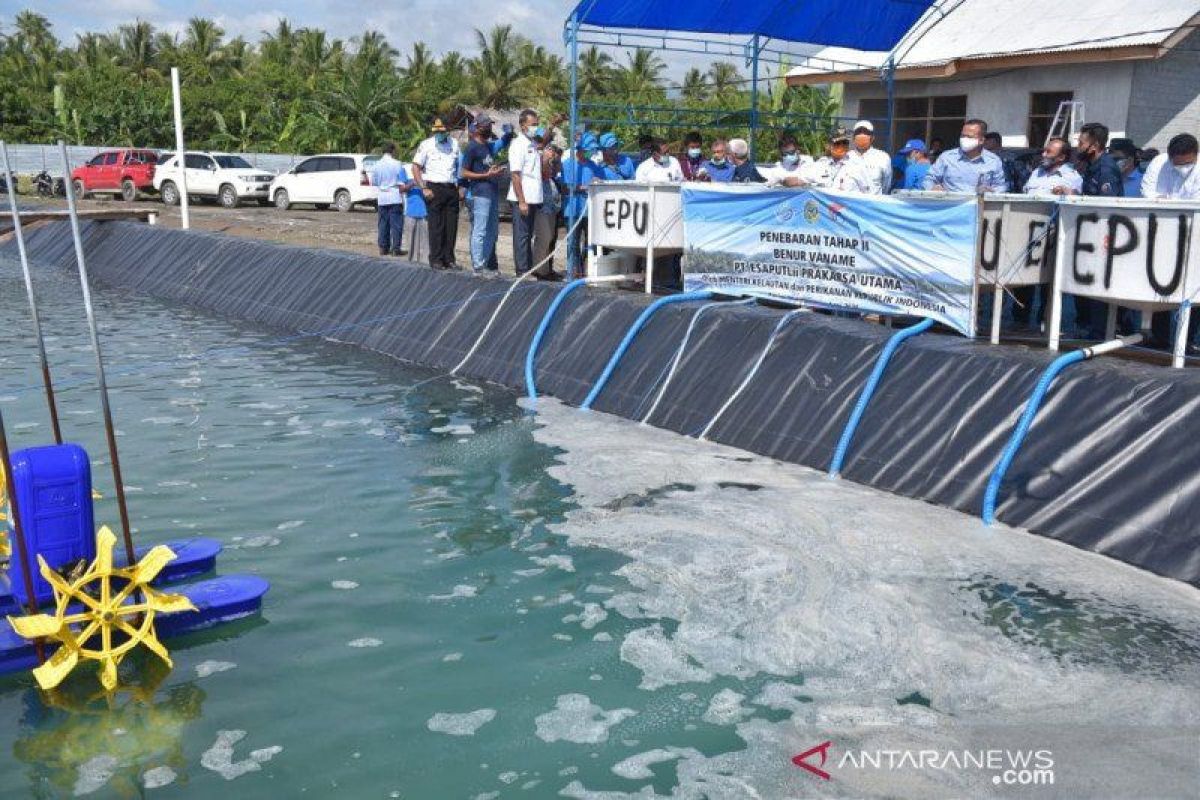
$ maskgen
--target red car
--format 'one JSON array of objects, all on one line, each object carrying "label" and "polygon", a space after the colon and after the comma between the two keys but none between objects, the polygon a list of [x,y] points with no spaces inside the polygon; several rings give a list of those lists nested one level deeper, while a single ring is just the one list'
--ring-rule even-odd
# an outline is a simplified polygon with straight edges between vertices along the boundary
[{"label": "red car", "polygon": [[139,191],[153,191],[152,181],[158,157],[156,151],[139,149],[121,149],[101,152],[84,165],[75,169],[71,174],[72,184],[79,199],[90,193],[113,193],[128,202],[133,202],[137,197]]}]

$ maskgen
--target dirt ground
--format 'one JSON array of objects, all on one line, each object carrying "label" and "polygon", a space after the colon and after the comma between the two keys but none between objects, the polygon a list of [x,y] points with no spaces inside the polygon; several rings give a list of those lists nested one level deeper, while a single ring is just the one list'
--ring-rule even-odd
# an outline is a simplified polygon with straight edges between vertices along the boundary
[{"label": "dirt ground", "polygon": [[[313,247],[337,249],[376,256],[376,214],[374,208],[362,206],[344,214],[332,209],[321,211],[308,206],[294,206],[286,212],[270,206],[264,207],[253,203],[229,209],[208,202],[190,204],[189,211],[191,227],[247,238]],[[502,219],[499,226],[497,256],[501,272],[513,274],[512,231],[510,220]],[[138,199],[132,206],[159,212],[158,224],[176,228],[180,223],[180,208],[163,205],[156,197]],[[464,205],[461,212],[456,249],[456,261],[462,268],[469,268],[469,217]],[[127,207],[123,201],[103,197],[84,199],[79,205],[79,209],[114,209]],[[66,200],[46,200],[19,194],[20,205],[29,208],[66,208]],[[554,266],[559,273],[565,268],[564,233],[560,228]]]}]

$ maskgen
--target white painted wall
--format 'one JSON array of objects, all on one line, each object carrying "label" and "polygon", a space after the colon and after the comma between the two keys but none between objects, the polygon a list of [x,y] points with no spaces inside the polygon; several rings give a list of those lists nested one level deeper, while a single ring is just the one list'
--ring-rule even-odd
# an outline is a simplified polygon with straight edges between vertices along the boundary
[{"label": "white painted wall", "polygon": [[[1097,121],[1109,126],[1111,137],[1125,136],[1129,118],[1134,62],[1117,62],[1020,68],[988,73],[966,73],[971,79],[957,78],[933,81],[897,81],[896,96],[926,96],[967,95],[967,117],[977,117],[989,123],[989,129],[1000,132],[1005,146],[1018,147],[1028,146],[1027,135],[1031,92],[1073,91],[1075,100],[1084,102],[1085,121]],[[881,83],[853,83],[845,85],[842,116],[857,117],[860,99],[886,98],[886,91]]]},{"label": "white painted wall", "polygon": [[1138,146],[1166,149],[1168,141],[1175,135],[1181,133],[1200,134],[1200,31],[1191,34],[1162,59],[1138,63],[1135,67],[1129,121],[1129,135]]}]

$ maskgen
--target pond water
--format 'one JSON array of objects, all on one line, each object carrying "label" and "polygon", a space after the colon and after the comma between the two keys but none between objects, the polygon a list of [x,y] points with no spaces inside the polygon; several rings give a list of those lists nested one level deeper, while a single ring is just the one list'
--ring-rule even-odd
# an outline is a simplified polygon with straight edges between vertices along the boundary
[{"label": "pond water", "polygon": [[[821,476],[815,472],[543,400],[530,409],[506,389],[447,378],[342,346],[248,326],[104,289],[97,301],[136,539],[144,544],[196,533],[223,541],[219,572],[261,574],[273,583],[261,618],[168,642],[176,667],[167,673],[151,658],[128,660],[121,675],[128,688],[106,700],[93,673],[75,677],[54,696],[37,693],[28,675],[0,678],[0,796],[350,798],[952,796],[1113,796],[1136,774],[1145,796],[1195,795],[1200,707],[1200,593],[1047,540]],[[44,271],[37,277],[66,436],[85,445],[94,460],[98,522],[117,523],[77,285],[69,273]],[[0,263],[0,400],[15,447],[50,440],[18,270]],[[983,750],[1051,752],[1056,783],[1034,789],[1000,784],[995,769],[947,768],[945,753]],[[943,753],[937,765],[854,768],[845,754],[904,750]],[[791,760],[828,740],[827,780]]]}]

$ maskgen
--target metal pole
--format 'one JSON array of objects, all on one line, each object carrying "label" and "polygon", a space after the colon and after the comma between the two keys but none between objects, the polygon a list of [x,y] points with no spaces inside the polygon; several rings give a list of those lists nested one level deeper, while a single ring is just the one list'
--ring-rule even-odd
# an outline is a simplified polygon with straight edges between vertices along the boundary
[{"label": "metal pole", "polygon": [[181,228],[190,229],[189,204],[186,173],[186,160],[181,103],[181,96],[179,72],[177,67],[172,67],[171,71],[172,83],[174,121],[176,138],[177,164],[179,172],[180,190]]},{"label": "metal pole", "polygon": [[894,151],[893,130],[893,126],[895,115],[895,66],[893,58],[890,55],[885,67],[885,77],[887,92],[887,148],[888,152]]},{"label": "metal pole", "polygon": [[750,158],[753,162],[756,158],[756,134],[758,126],[758,88],[760,41],[759,35],[755,34],[752,39],[751,69],[752,73],[751,110],[749,133],[749,144]]},{"label": "metal pole", "polygon": [[[127,563],[131,565],[136,563],[132,541],[125,491],[121,471],[114,426],[113,422],[97,325],[95,317],[75,201],[73,192],[67,191],[68,208],[76,258],[87,319],[97,367],[97,376],[109,452],[117,500],[122,526]],[[59,147],[65,170],[69,170],[65,143],[60,139]]]},{"label": "metal pole", "polygon": [[14,234],[17,244],[38,349],[40,365],[46,397],[55,443],[62,444],[62,436],[53,388],[36,301],[20,215],[17,205],[14,176],[11,170],[6,142],[0,140],[0,152],[6,182],[9,189],[8,193],[10,210],[13,218]]},{"label": "metal pole", "polygon": [[[569,252],[572,247],[570,232],[575,230],[574,226],[575,218],[574,210],[578,201],[574,196],[578,186],[583,183],[582,166],[578,159],[576,148],[576,135],[578,119],[578,13],[573,13],[568,24],[568,42],[570,54],[570,95],[568,148],[565,158],[572,160],[572,185],[567,186],[568,198],[568,208],[571,212],[566,217],[568,236],[567,247]],[[583,266],[580,262],[582,255],[576,246],[575,262],[577,269]],[[571,252],[567,253],[567,259],[570,266],[572,259]],[[572,273],[568,277],[573,279],[581,276]],[[575,244],[579,238],[576,230]]]},{"label": "metal pole", "polygon": [[[28,594],[27,609],[30,614],[37,614],[39,610],[33,579],[29,552],[25,538],[16,489],[14,484],[11,457],[2,414],[0,412],[0,465],[7,479],[7,493],[11,515],[11,528],[26,590]],[[44,654],[41,639],[34,641],[39,663],[44,662]]]}]

